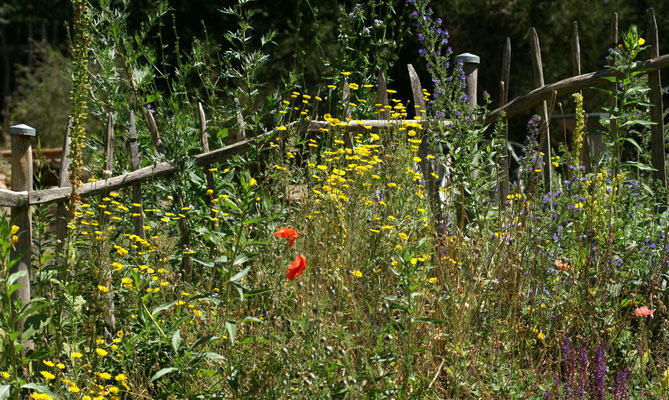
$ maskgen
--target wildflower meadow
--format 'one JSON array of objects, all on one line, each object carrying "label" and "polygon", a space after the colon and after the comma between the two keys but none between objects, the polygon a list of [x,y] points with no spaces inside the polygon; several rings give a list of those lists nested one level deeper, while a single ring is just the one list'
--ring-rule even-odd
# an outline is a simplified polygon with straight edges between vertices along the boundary
[{"label": "wildflower meadow", "polygon": [[[657,122],[653,75],[664,56],[650,54],[655,46],[643,21],[622,21],[618,43],[610,48],[594,97],[580,89],[552,95],[524,113],[522,125],[511,120],[512,101],[487,120],[502,98],[497,87],[472,91],[471,57],[452,47],[448,15],[437,15],[427,0],[381,0],[338,4],[337,30],[321,56],[320,83],[308,85],[297,66],[279,82],[267,83],[265,71],[273,68],[272,47],[281,33],[257,28],[255,2],[242,0],[220,10],[237,22],[217,46],[205,29],[191,44],[164,39],[176,29],[170,3],[158,0],[140,23],[129,19],[133,1],[73,0],[70,48],[69,166],[61,167],[59,188],[36,187],[13,195],[0,222],[0,399],[620,399],[669,399],[669,219],[666,171],[656,169],[658,154],[666,160],[669,129]],[[409,92],[400,85],[393,68],[406,44],[419,58],[422,83],[416,77]],[[562,106],[573,115],[574,127],[549,122]],[[19,224],[20,209],[30,210],[29,226]],[[31,238],[26,251],[20,252],[24,236]]]}]

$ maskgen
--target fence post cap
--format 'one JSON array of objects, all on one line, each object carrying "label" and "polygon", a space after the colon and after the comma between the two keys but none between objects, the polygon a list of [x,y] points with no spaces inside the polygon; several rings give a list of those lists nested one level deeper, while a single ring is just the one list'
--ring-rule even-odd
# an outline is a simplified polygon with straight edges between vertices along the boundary
[{"label": "fence post cap", "polygon": [[455,55],[455,60],[456,62],[462,60],[463,63],[467,63],[480,64],[480,56],[469,53],[463,53],[456,56]]},{"label": "fence post cap", "polygon": [[19,125],[14,125],[9,128],[9,134],[28,136],[36,136],[36,129],[27,125],[23,124],[17,124]]}]

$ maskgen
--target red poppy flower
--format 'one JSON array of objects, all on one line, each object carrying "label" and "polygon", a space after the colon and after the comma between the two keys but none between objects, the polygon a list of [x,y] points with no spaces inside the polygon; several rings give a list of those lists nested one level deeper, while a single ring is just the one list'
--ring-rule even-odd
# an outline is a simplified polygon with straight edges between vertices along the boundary
[{"label": "red poppy flower", "polygon": [[557,269],[562,270],[567,270],[572,267],[571,266],[568,262],[566,263],[558,259],[556,259],[555,262]]},{"label": "red poppy flower", "polygon": [[639,317],[643,317],[652,316],[656,310],[657,309],[650,309],[646,306],[642,306],[640,307],[639,307],[634,310],[634,314]]},{"label": "red poppy flower", "polygon": [[307,268],[306,261],[305,257],[303,255],[299,255],[288,268],[288,272],[286,274],[287,278],[292,281],[297,276],[301,276],[303,271]]},{"label": "red poppy flower", "polygon": [[273,234],[278,238],[291,238],[290,242],[288,244],[289,248],[293,246],[294,242],[298,236],[297,232],[293,229],[292,228],[282,227],[284,228],[280,228]]}]

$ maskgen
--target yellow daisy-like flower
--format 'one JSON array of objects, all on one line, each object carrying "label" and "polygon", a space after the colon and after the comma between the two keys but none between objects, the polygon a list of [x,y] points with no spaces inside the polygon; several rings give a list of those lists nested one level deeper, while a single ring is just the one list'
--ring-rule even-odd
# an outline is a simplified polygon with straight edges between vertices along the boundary
[{"label": "yellow daisy-like flower", "polygon": [[363,276],[362,272],[358,270],[354,270],[352,273],[353,276],[357,278],[361,278]]},{"label": "yellow daisy-like flower", "polygon": [[406,241],[408,240],[408,235],[406,233],[402,232],[401,231],[398,235],[401,240]]},{"label": "yellow daisy-like flower", "polygon": [[120,382],[124,381],[128,379],[126,375],[122,373],[117,375],[116,374],[115,379],[116,381]]},{"label": "yellow daisy-like flower", "polygon": [[72,354],[71,352],[71,357],[76,359],[77,358],[82,358],[83,356],[83,354],[79,352],[73,352]]},{"label": "yellow daisy-like flower", "polygon": [[105,286],[101,285],[98,285],[97,287],[100,292],[105,293],[109,292],[109,288]]},{"label": "yellow daisy-like flower", "polygon": [[41,375],[46,379],[48,380],[52,380],[56,378],[55,375],[47,371],[40,371]]},{"label": "yellow daisy-like flower", "polygon": [[100,348],[96,348],[95,351],[98,356],[103,357],[108,355],[108,352],[105,350]]},{"label": "yellow daisy-like flower", "polygon": [[645,44],[645,39],[643,38],[639,38],[638,41],[638,45],[641,46]]}]

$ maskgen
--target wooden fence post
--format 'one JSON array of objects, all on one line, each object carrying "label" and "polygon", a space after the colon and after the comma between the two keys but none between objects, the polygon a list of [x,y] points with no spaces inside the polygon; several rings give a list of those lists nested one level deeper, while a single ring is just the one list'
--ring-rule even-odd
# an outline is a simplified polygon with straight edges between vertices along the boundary
[{"label": "wooden fence post", "polygon": [[[67,208],[67,202],[62,201],[57,203],[56,218],[56,237],[57,235],[56,248],[57,262],[64,265],[65,259],[62,254],[63,249],[67,235],[68,227],[67,228],[69,218]],[[69,156],[71,141],[70,133],[73,121],[73,117],[70,117],[66,128],[61,156],[59,176],[59,188],[71,187],[70,174],[69,168],[71,161]]]},{"label": "wooden fence post", "polygon": [[470,53],[462,53],[455,57],[455,62],[462,62],[463,70],[466,77],[466,95],[468,96],[470,104],[470,108],[473,109],[477,106],[477,85],[478,69],[480,62],[480,57]]},{"label": "wooden fence post", "polygon": [[[500,200],[500,207],[505,208],[507,196],[510,192],[509,161],[509,155],[508,126],[505,120],[504,133],[504,143],[503,154],[500,163],[500,167],[502,176],[499,188]],[[503,107],[508,101],[509,88],[510,70],[511,46],[510,38],[506,37],[505,44],[503,52],[501,80],[500,107]]]},{"label": "wooden fence post", "polygon": [[234,100],[235,105],[236,113],[237,124],[239,125],[239,129],[236,136],[237,140],[237,141],[241,141],[245,139],[246,137],[244,118],[243,117],[240,103],[239,99],[235,97]]},{"label": "wooden fence post", "polygon": [[[421,132],[421,143],[419,144],[418,155],[421,160],[419,164],[425,183],[426,195],[429,201],[432,205],[434,214],[437,215],[441,208],[440,204],[440,200],[437,188],[436,180],[432,174],[434,173],[428,155],[428,142],[424,129]],[[424,121],[426,117],[426,106],[423,97],[423,89],[418,75],[412,65],[408,63],[407,67],[409,75],[413,98],[414,107],[416,118]]]},{"label": "wooden fence post", "polygon": [[[132,186],[133,194],[133,212],[134,234],[144,239],[145,237],[142,196],[141,184],[136,184]],[[129,130],[128,134],[129,138],[130,152],[131,167],[133,171],[139,169],[140,165],[138,146],[136,126],[134,111],[131,110],[129,120]]]},{"label": "wooden fence post", "polygon": [[[544,129],[540,130],[543,132],[540,142],[543,144],[541,150],[544,154],[543,161],[544,191],[551,192],[552,169],[551,156],[551,143],[549,115],[547,101],[542,101],[542,118],[544,122]],[[539,39],[535,28],[533,26],[530,30],[532,53],[532,58],[535,86],[542,87],[545,85],[544,80],[541,53]]]},{"label": "wooden fence post", "polygon": [[[652,165],[655,170],[652,174],[654,180],[657,181],[658,186],[666,187],[666,159],[664,137],[663,108],[661,79],[661,75],[659,70],[648,73],[648,81],[650,90],[649,97],[653,105],[650,110],[651,121],[655,124],[650,126],[651,132],[651,159]],[[648,10],[649,23],[648,34],[648,43],[650,46],[649,58],[654,58],[659,57],[659,40],[656,20],[653,7]],[[665,198],[663,210],[666,209],[666,198]]]},{"label": "wooden fence post", "polygon": [[105,161],[105,165],[103,173],[106,180],[112,176],[114,152],[114,132],[113,117],[110,112],[108,115],[108,120],[107,129],[105,137],[105,153],[106,157]]},{"label": "wooden fence post", "polygon": [[[29,303],[31,296],[30,278],[32,233],[31,226],[31,217],[30,204],[11,208],[11,222],[19,228],[17,233],[18,239],[10,252],[11,259],[18,259],[11,269],[10,273],[24,272],[26,273],[14,283],[21,285],[12,295],[12,308],[19,299],[22,308]],[[18,192],[24,191],[31,192],[33,187],[33,165],[31,141],[31,137],[36,136],[36,130],[29,126],[21,124],[12,126],[8,129],[11,136],[11,187],[13,191]],[[17,324],[16,329],[22,332],[26,318],[22,318]],[[21,310],[13,310],[14,313]]]},{"label": "wooden fence post", "polygon": [[390,119],[390,114],[385,107],[389,104],[388,94],[387,89],[387,83],[383,71],[379,70],[378,79],[378,102],[381,106],[380,110],[382,109],[384,111],[379,112],[379,119],[386,120]]}]

